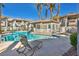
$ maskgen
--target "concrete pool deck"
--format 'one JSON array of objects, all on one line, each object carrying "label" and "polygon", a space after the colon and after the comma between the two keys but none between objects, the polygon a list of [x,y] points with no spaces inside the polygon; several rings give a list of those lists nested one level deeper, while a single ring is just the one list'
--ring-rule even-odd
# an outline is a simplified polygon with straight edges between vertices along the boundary
[{"label": "concrete pool deck", "polygon": [[[70,41],[68,37],[63,37],[63,36],[59,38],[52,38],[40,40],[44,43],[43,44],[42,48],[36,51],[34,55],[35,56],[61,56],[66,52],[73,46],[70,45]],[[16,50],[18,47],[20,43],[21,42],[15,42],[11,44],[10,44],[7,49],[0,53],[0,56],[23,56],[23,54],[18,54]],[[7,44],[6,43],[6,45],[7,45]]]}]

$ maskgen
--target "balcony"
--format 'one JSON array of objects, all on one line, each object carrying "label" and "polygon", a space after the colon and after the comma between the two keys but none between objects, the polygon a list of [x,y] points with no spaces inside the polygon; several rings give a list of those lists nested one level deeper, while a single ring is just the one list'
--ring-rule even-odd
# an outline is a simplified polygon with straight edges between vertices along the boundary
[{"label": "balcony", "polygon": [[78,24],[75,22],[69,22],[69,26],[76,26]]}]

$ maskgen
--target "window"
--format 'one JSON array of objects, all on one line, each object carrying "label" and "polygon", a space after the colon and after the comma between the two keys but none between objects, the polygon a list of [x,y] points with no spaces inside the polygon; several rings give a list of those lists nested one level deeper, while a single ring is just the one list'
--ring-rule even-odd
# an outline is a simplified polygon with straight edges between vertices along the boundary
[{"label": "window", "polygon": [[50,23],[48,26],[48,29],[52,28],[51,27]]},{"label": "window", "polygon": [[55,28],[54,23],[52,26],[53,31]]},{"label": "window", "polygon": [[43,26],[43,29],[47,29],[47,25],[45,23]]},{"label": "window", "polygon": [[61,26],[65,26],[65,20],[63,19],[61,19]]},{"label": "window", "polygon": [[37,25],[37,29],[40,29],[40,25]]},{"label": "window", "polygon": [[56,23],[56,29],[58,32],[59,28],[59,27]]}]

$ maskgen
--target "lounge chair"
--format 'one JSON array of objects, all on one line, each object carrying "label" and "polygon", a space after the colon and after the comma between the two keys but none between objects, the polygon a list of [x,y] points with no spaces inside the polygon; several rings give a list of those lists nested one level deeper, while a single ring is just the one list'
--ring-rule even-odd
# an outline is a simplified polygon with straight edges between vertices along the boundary
[{"label": "lounge chair", "polygon": [[[32,42],[28,42],[27,37],[26,36],[21,36],[21,38],[20,41],[23,46],[23,47],[21,47],[21,45],[19,46],[19,48],[16,50],[20,54],[21,53],[24,54],[26,57],[28,54],[30,56],[34,55],[35,51],[39,49],[42,47],[42,41],[38,41],[38,40],[32,41]],[[31,44],[30,43],[31,43]],[[23,48],[23,49],[22,48]],[[22,49],[22,50],[21,50]]]}]

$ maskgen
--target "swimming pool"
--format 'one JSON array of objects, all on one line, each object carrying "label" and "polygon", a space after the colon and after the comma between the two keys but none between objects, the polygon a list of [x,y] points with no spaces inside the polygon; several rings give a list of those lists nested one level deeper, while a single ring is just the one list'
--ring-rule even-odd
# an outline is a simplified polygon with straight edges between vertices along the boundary
[{"label": "swimming pool", "polygon": [[10,34],[6,35],[4,41],[19,41],[21,36],[22,35],[24,35],[28,37],[26,38],[30,41],[31,40],[36,40],[48,38],[50,36],[42,35],[34,34],[26,32],[22,32],[16,31],[18,32],[14,32]]}]

